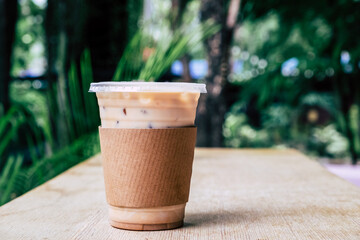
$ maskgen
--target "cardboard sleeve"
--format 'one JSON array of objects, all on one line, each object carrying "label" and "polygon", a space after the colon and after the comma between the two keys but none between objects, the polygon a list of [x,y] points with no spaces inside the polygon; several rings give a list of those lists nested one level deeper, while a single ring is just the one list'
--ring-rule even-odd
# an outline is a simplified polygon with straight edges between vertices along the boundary
[{"label": "cardboard sleeve", "polygon": [[196,127],[173,128],[163,129],[133,129],[103,128],[99,127],[100,140],[105,183],[105,188],[107,201],[110,205],[118,207],[134,207],[143,208],[168,206],[186,203],[188,200],[192,170],[192,166],[196,139]]}]

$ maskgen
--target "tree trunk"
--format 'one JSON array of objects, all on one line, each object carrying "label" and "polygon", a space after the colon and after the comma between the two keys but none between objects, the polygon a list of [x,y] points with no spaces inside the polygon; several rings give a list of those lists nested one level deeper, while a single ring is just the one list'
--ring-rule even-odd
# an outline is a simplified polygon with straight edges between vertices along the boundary
[{"label": "tree trunk", "polygon": [[[171,10],[169,16],[170,21],[171,29],[173,33],[180,27],[181,27],[183,17],[187,4],[191,1],[187,0],[172,0],[172,5]],[[182,79],[183,82],[192,82],[192,78],[191,77],[189,64],[191,59],[190,55],[187,54],[180,59],[179,59],[181,62],[183,66],[183,70]]]},{"label": "tree trunk", "polygon": [[229,53],[237,16],[239,11],[240,0],[232,0],[227,13],[226,13],[224,0],[202,0],[201,5],[201,20],[204,21],[211,19],[217,24],[222,25],[222,30],[209,38],[205,42],[205,48],[207,53],[208,71],[206,78],[205,78],[207,86],[208,94],[203,95],[200,99],[198,110],[198,140],[197,145],[207,147],[223,147],[223,140],[222,127],[227,110],[226,91],[227,79],[229,72]]},{"label": "tree trunk", "polygon": [[71,128],[71,124],[66,116],[69,111],[66,93],[67,84],[66,83],[66,72],[67,46],[68,38],[67,40],[66,21],[67,17],[66,13],[69,9],[68,1],[64,0],[54,0],[48,2],[46,13],[45,29],[47,41],[47,55],[48,67],[47,76],[49,87],[47,96],[48,100],[49,116],[54,141],[52,147],[56,149],[56,147],[61,148],[69,144],[72,135]]},{"label": "tree trunk", "polygon": [[[128,4],[129,1],[109,0],[104,0],[100,1],[96,0],[87,0],[89,10],[88,11],[87,22],[85,26],[86,46],[89,47],[92,57],[92,62],[94,78],[95,81],[111,81],[117,65],[128,40],[129,32],[133,35],[136,31],[137,21],[142,9],[141,4],[138,0],[134,1],[140,3],[134,7],[134,3]],[[139,11],[131,12],[128,11],[128,6],[134,11],[136,9]],[[131,20],[133,22],[129,22],[129,15]]]},{"label": "tree trunk", "polygon": [[[342,130],[348,141],[349,145],[349,151],[352,162],[353,165],[357,164],[357,160],[359,156],[358,148],[356,138],[359,136],[355,136],[358,132],[354,131],[351,125],[352,121],[350,114],[350,109],[353,104],[359,104],[357,100],[357,94],[358,94],[356,90],[358,90],[357,81],[358,78],[351,78],[347,76],[341,74],[333,78],[334,84],[334,89],[335,95],[339,104],[339,111],[342,116],[344,120],[344,125]],[[348,84],[344,84],[345,81]]]},{"label": "tree trunk", "polygon": [[12,48],[14,40],[15,30],[15,26],[17,18],[17,1],[9,0],[0,0],[0,116],[6,112],[10,106],[9,91],[10,78],[11,62]]},{"label": "tree trunk", "polygon": [[190,66],[191,56],[189,54],[185,54],[181,59],[181,60],[183,67],[183,81],[186,82],[192,82],[192,79],[190,70]]}]

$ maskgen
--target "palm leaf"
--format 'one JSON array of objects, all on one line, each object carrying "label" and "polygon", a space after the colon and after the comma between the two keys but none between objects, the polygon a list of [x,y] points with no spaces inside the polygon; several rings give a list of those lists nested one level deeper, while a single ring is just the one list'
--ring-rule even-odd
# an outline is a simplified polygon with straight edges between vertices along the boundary
[{"label": "palm leaf", "polygon": [[89,94],[88,91],[91,82],[93,82],[93,76],[91,62],[91,57],[89,49],[85,49],[81,57],[80,65],[81,75],[81,81],[83,96],[83,101],[85,109],[86,116],[85,118],[88,128],[87,130],[90,131],[94,129],[98,126],[99,120],[99,115],[98,108],[95,95],[93,94]]},{"label": "palm leaf", "polygon": [[[20,156],[15,157],[11,156],[4,169],[3,175],[0,180],[0,189],[3,189],[2,194],[1,192],[0,205],[1,205],[8,201],[12,198],[13,189],[15,184],[16,184],[16,179],[21,167],[23,160],[24,159]],[[9,170],[12,169],[12,171]]]},{"label": "palm leaf", "polygon": [[82,91],[80,87],[78,74],[75,62],[73,61],[72,60],[70,67],[68,75],[69,84],[69,88],[71,108],[74,126],[75,126],[72,130],[76,133],[75,136],[80,136],[86,132],[84,128],[84,121],[85,114],[83,110],[84,108],[84,104],[82,101]]},{"label": "palm leaf", "polygon": [[[135,80],[154,81],[160,78],[171,66],[173,62],[183,56],[191,49],[195,47],[208,37],[220,30],[219,26],[215,25],[210,21],[198,26],[190,31],[185,31],[186,28],[180,28],[171,35],[165,37],[158,42],[154,42],[154,40],[145,33],[140,31],[135,35],[125,49],[123,54],[119,61],[113,77],[113,81],[124,81]],[[146,48],[152,52],[146,60],[143,55]]]}]

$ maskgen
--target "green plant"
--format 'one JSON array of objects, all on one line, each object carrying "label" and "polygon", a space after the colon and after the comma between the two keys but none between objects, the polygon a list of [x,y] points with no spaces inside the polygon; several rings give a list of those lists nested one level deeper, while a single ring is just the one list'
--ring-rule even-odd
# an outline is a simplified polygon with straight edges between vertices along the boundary
[{"label": "green plant", "polygon": [[[18,177],[22,170],[25,164],[34,164],[44,155],[45,151],[43,144],[44,140],[44,136],[42,130],[37,124],[33,114],[21,105],[13,105],[4,116],[0,118],[0,173],[1,171],[0,180],[0,205],[14,197],[14,189],[19,186]],[[28,163],[24,163],[26,159]]]},{"label": "green plant", "polygon": [[[0,181],[0,205],[18,196],[52,178],[72,166],[100,151],[99,146],[97,128],[100,118],[95,94],[88,93],[89,86],[93,79],[90,51],[86,49],[81,56],[80,62],[71,61],[66,77],[63,73],[59,78],[63,79],[56,84],[51,85],[47,95],[36,92],[29,86],[22,88],[18,86],[12,90],[13,102],[18,104],[27,103],[29,107],[18,109],[12,108],[7,114],[0,119],[0,170],[1,174]],[[218,31],[219,27],[207,22],[189,30],[184,27],[157,41],[148,33],[141,31],[135,34],[123,53],[113,77],[114,80],[128,80],[139,79],[147,81],[153,81],[159,79],[170,67],[173,62],[191,49],[198,46],[203,39]],[[30,153],[30,158],[16,147],[13,152],[9,150],[10,144],[17,143],[25,140]],[[22,96],[18,96],[19,90],[23,91]],[[39,146],[43,146],[40,153]]]},{"label": "green plant", "polygon": [[[96,130],[99,123],[98,108],[95,95],[88,92],[89,86],[92,81],[91,59],[89,51],[87,50],[82,54],[79,66],[80,72],[80,77],[78,74],[78,65],[72,61],[68,76],[69,84],[67,95],[64,102],[58,104],[66,104],[68,107],[65,116],[65,120],[71,129],[70,144],[59,150],[55,148],[48,148],[54,145],[48,143],[54,142],[53,135],[51,135],[49,123],[46,112],[45,98],[41,94],[37,94],[27,87],[16,86],[12,91],[14,105],[5,115],[0,118],[0,205],[22,194],[48,180],[83,160],[86,159],[99,152],[98,134]],[[48,151],[44,151],[47,147]]]},{"label": "green plant", "polygon": [[16,188],[17,180],[23,161],[23,159],[21,156],[13,157],[15,156],[10,156],[1,174],[0,181],[0,205],[4,204],[5,203],[11,199],[14,198],[14,188]]},{"label": "green plant", "polygon": [[309,142],[308,151],[315,151],[322,156],[335,157],[339,158],[347,156],[348,144],[348,140],[340,133],[337,130],[333,124],[331,124],[324,127],[319,127],[313,129]]},{"label": "green plant", "polygon": [[[24,121],[23,116],[22,117],[21,113],[19,117],[15,116],[18,114],[18,109],[16,107],[12,107],[1,119],[0,117],[0,134],[1,138],[0,145],[0,156],[3,156],[4,152],[9,145],[12,139],[13,139],[17,132],[17,130]],[[2,162],[2,158],[1,157],[0,162],[1,163]]]},{"label": "green plant", "polygon": [[[358,112],[360,101],[359,67],[358,65],[360,49],[357,43],[360,35],[357,27],[360,17],[353,10],[357,3],[350,1],[334,1],[329,5],[324,2],[317,2],[312,4],[302,3],[295,6],[287,1],[268,1],[264,1],[260,4],[252,0],[242,1],[243,20],[235,38],[233,50],[233,57],[241,62],[241,72],[231,75],[230,81],[241,89],[238,101],[249,103],[256,114],[249,115],[249,122],[259,129],[265,129],[273,134],[281,130],[274,132],[267,128],[268,124],[259,126],[258,118],[272,120],[271,126],[276,126],[279,119],[272,118],[277,114],[284,116],[283,122],[290,116],[287,112],[279,113],[268,113],[277,110],[270,106],[286,106],[291,110],[292,120],[288,126],[289,138],[283,133],[279,134],[281,140],[287,145],[294,140],[304,149],[308,146],[310,151],[329,156],[336,156],[318,145],[317,151],[312,148],[309,139],[315,130],[337,133],[347,138],[348,144],[341,144],[348,147],[347,151],[355,164],[360,155],[360,116]],[[334,127],[334,131],[328,130],[330,125]],[[312,124],[307,120],[312,117]]]},{"label": "green plant", "polygon": [[113,79],[115,81],[128,81],[133,80],[156,81],[169,69],[174,61],[180,58],[191,49],[195,47],[208,37],[221,29],[216,25],[209,21],[198,26],[193,29],[185,31],[185,28],[181,28],[172,33],[157,42],[153,38],[143,31],[139,31],[132,39],[125,49],[123,54],[120,59],[114,74]]},{"label": "green plant", "polygon": [[1,174],[0,181],[0,205],[1,205],[47,181],[76,164],[94,155],[100,151],[98,134],[97,132],[85,135],[75,141],[70,145],[60,151],[49,157],[45,157],[36,161],[31,166],[23,166],[23,159],[20,155],[14,156],[10,156]]},{"label": "green plant", "polygon": [[99,147],[98,136],[98,132],[89,134],[83,136],[75,141],[70,145],[56,153],[50,157],[43,158],[28,168],[26,168],[18,175],[17,180],[22,184],[19,184],[19,188],[14,189],[17,195],[21,194],[45,182],[63,172],[69,168],[86,159],[92,156],[100,151]]},{"label": "green plant", "polygon": [[44,135],[41,129],[37,124],[33,114],[24,107],[20,105],[13,105],[9,110],[4,116],[0,118],[0,170],[6,157],[10,155],[12,151],[16,150],[21,144],[26,146],[32,159],[35,160],[44,153],[44,149],[40,149],[40,145],[44,140]]},{"label": "green plant", "polygon": [[257,129],[249,124],[247,115],[243,112],[231,111],[226,116],[223,128],[224,142],[225,147],[233,147],[237,148],[242,147],[250,147],[254,148],[265,147],[271,147],[270,135],[268,131],[261,129]]},{"label": "green plant", "polygon": [[99,124],[99,114],[95,94],[89,93],[88,94],[88,90],[93,79],[91,64],[91,58],[90,53],[87,48],[81,56],[80,67],[80,78],[77,71],[78,67],[76,63],[72,60],[68,75],[69,86],[68,88],[69,90],[68,97],[70,105],[70,109],[68,109],[68,113],[66,114],[69,125],[71,136],[69,138],[73,140],[85,134],[96,130],[96,128]]}]

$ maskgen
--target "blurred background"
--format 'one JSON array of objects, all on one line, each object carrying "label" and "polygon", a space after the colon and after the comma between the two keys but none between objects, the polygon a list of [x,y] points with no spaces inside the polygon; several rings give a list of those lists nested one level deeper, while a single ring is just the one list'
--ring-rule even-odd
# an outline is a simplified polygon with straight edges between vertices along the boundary
[{"label": "blurred background", "polygon": [[20,0],[0,0],[0,205],[5,203],[57,175],[77,163],[100,152],[97,129],[100,122],[95,95],[88,92],[90,82],[141,79],[148,81],[167,81],[198,82],[207,84],[208,94],[201,96],[197,114],[198,136],[197,146],[207,147],[258,148],[295,148],[321,161],[356,164],[360,153],[360,0],[329,0],[309,1],[259,0]]}]

